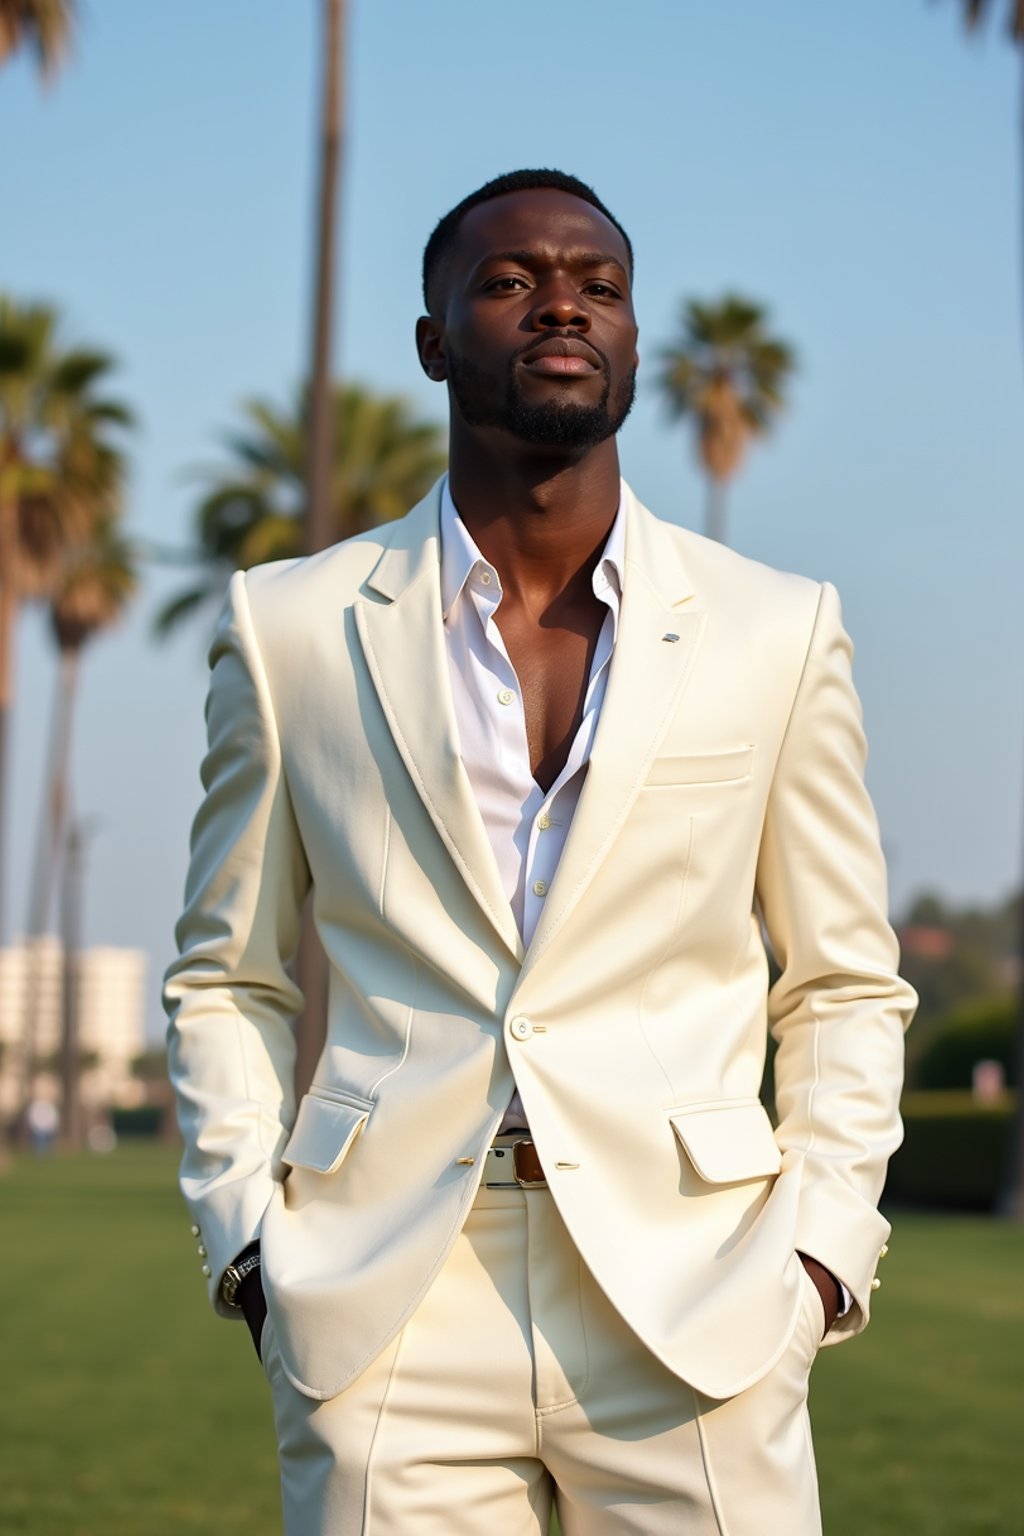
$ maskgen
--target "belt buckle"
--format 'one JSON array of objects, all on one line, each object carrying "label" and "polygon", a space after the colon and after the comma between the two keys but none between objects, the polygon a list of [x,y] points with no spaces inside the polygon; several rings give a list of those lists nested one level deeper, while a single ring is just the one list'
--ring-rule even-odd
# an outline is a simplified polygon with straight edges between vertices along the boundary
[{"label": "belt buckle", "polygon": [[512,1147],[513,1161],[513,1173],[517,1184],[523,1189],[546,1188],[546,1179],[530,1180],[521,1175],[519,1169],[519,1151],[520,1147],[528,1146],[532,1147],[534,1145],[531,1138],[525,1138],[514,1143]]}]

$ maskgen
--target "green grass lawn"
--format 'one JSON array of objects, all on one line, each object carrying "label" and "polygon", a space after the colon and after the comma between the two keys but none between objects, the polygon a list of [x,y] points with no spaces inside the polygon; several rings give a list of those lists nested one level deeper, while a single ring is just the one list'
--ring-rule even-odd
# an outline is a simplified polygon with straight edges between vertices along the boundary
[{"label": "green grass lawn", "polygon": [[[272,1429],[264,1380],[243,1328],[218,1322],[208,1308],[185,1212],[174,1187],[174,1157],[165,1150],[134,1146],[106,1160],[18,1162],[0,1178],[0,1231],[3,1243],[0,1342],[0,1531],[41,1536],[242,1536],[274,1536],[279,1529]],[[862,1340],[821,1355],[813,1377],[812,1402],[828,1536],[1014,1536],[1024,1530],[1024,1231],[976,1219],[899,1214],[873,1325]]]}]

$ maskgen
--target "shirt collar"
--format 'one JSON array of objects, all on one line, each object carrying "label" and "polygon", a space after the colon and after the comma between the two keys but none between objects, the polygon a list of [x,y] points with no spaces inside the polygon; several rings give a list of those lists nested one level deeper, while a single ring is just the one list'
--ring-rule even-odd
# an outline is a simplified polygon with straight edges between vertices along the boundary
[{"label": "shirt collar", "polygon": [[[441,495],[440,518],[441,565],[441,595],[443,618],[446,623],[462,596],[469,578],[477,567],[490,575],[496,592],[501,592],[497,573],[482,555],[461,518],[452,498],[446,476]],[[623,588],[625,541],[625,511],[622,499],[593,576],[594,593],[610,606],[616,621]]]}]

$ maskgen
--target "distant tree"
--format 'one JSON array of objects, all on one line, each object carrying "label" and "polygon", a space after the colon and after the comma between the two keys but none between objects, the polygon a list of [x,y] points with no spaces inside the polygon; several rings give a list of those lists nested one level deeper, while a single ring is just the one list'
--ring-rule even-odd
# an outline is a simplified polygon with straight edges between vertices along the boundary
[{"label": "distant tree", "polygon": [[951,912],[942,898],[935,892],[923,892],[914,898],[903,923],[931,927],[945,927],[951,919]]},{"label": "distant tree", "polygon": [[21,48],[30,48],[35,53],[40,74],[45,79],[51,79],[62,65],[69,51],[77,18],[77,0],[0,0],[0,67]]},{"label": "distant tree", "polygon": [[8,724],[14,684],[13,646],[17,620],[24,602],[48,598],[60,572],[65,546],[88,533],[96,504],[106,495],[107,481],[119,459],[118,433],[133,421],[127,408],[105,392],[114,363],[110,355],[90,349],[61,349],[56,310],[44,305],[21,305],[0,294],[0,896],[6,872],[4,825]]},{"label": "distant tree", "polygon": [[[916,896],[898,926],[903,949],[902,972],[919,993],[919,1008],[909,1043],[912,1056],[939,1023],[954,1010],[999,993],[1005,993],[1013,984],[1014,958],[1021,899],[1016,898],[986,907],[957,907],[931,892]],[[946,938],[944,944],[928,942],[935,930]]]},{"label": "distant tree", "polygon": [[[50,593],[51,630],[59,653],[58,686],[36,854],[33,864],[27,929],[30,943],[22,1033],[21,1113],[27,1108],[35,1065],[35,1032],[39,988],[38,941],[47,930],[56,878],[71,811],[70,773],[72,728],[83,648],[116,622],[138,587],[136,554],[119,526],[124,467],[122,456],[100,437],[90,434],[84,422],[72,434],[77,484],[75,519],[61,551],[60,567]],[[65,989],[62,1103],[62,1135],[74,1145],[81,1122],[78,1100],[80,1064],[77,1046],[77,993],[70,981],[71,954],[64,952]]]},{"label": "distant tree", "polygon": [[[212,598],[221,597],[230,572],[270,560],[301,555],[305,547],[304,521],[307,492],[307,412],[304,398],[291,413],[258,401],[243,406],[244,428],[225,439],[233,461],[207,474],[208,490],[195,511],[200,577],[169,600],[156,616],[157,633],[167,633]],[[444,436],[438,425],[416,419],[401,397],[375,395],[358,385],[336,386],[333,398],[335,450],[330,485],[331,529],[338,540],[400,516],[424,495],[445,466]]]},{"label": "distant tree", "polygon": [[[36,866],[45,872],[52,869],[58,855],[70,803],[69,776],[72,725],[83,650],[93,640],[116,623],[138,588],[137,560],[132,545],[120,529],[116,513],[110,509],[99,516],[89,534],[66,547],[61,572],[51,597],[51,627],[59,656],[59,680],[50,759],[48,814],[44,819],[44,844]],[[45,929],[46,901],[34,915],[33,933]]]},{"label": "distant tree", "polygon": [[679,339],[662,350],[658,380],[673,417],[689,417],[695,425],[698,457],[708,479],[707,535],[726,543],[725,487],[739,470],[752,437],[766,433],[785,404],[785,389],[797,363],[790,345],[768,334],[765,309],[732,293],[714,305],[691,300],[684,307]]}]

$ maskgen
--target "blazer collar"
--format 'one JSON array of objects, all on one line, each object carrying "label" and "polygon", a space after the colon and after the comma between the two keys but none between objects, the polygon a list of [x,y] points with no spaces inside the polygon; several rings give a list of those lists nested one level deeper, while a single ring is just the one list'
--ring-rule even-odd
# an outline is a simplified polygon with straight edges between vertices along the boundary
[{"label": "blazer collar", "polygon": [[410,513],[386,532],[389,540],[366,584],[377,597],[363,597],[355,603],[355,620],[369,671],[394,742],[437,833],[478,904],[513,956],[521,962],[523,946],[461,755],[450,685],[440,597],[439,484]]},{"label": "blazer collar", "polygon": [[[406,516],[383,530],[386,542],[377,563],[367,579],[367,585],[383,597],[394,600],[429,567],[440,571],[440,506],[447,477],[442,477]],[[678,545],[669,535],[666,524],[648,511],[622,479],[621,502],[625,517],[625,566],[638,566],[648,584],[658,591],[667,607],[690,598],[694,589]]]}]

